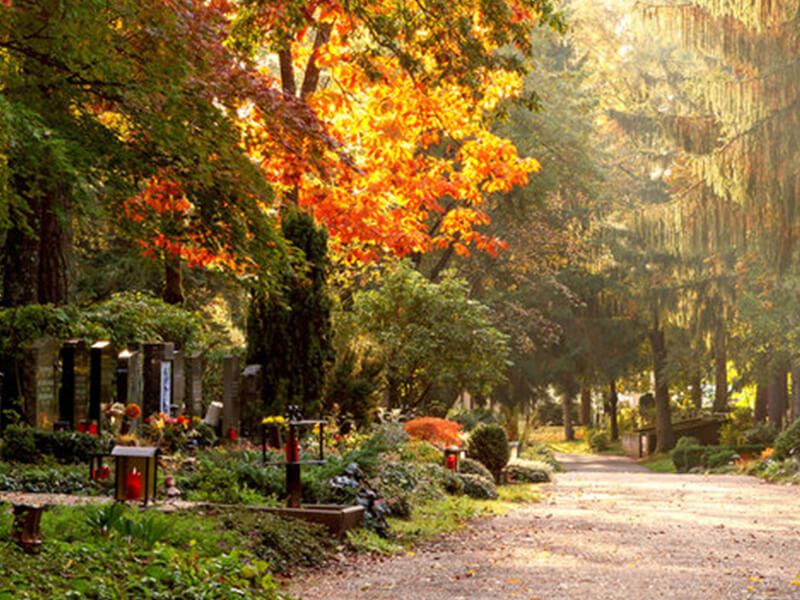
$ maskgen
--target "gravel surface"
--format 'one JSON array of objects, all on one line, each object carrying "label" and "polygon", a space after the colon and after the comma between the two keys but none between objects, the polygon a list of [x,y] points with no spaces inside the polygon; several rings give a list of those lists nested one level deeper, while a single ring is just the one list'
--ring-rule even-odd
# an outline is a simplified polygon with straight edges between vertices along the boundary
[{"label": "gravel surface", "polygon": [[800,490],[741,476],[668,475],[648,472],[634,462],[618,457],[561,456],[569,471],[544,488],[545,500],[504,516],[478,520],[458,533],[419,548],[415,553],[381,561],[358,561],[298,577],[289,590],[304,600],[567,600],[711,600],[800,599]]}]

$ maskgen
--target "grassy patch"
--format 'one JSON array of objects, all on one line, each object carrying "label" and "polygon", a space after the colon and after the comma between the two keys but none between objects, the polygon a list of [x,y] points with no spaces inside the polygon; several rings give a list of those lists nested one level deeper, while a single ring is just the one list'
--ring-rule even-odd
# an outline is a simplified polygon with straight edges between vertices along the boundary
[{"label": "grassy patch", "polygon": [[648,457],[640,461],[645,467],[654,472],[667,473],[675,473],[676,471],[675,466],[670,455],[666,453],[662,453]]},{"label": "grassy patch", "polygon": [[501,505],[501,503],[523,504],[539,502],[542,498],[537,485],[529,484],[510,484],[498,487],[499,500],[496,502]]},{"label": "grassy patch", "polygon": [[447,496],[415,506],[410,519],[390,519],[393,536],[389,540],[381,538],[375,533],[365,530],[359,530],[348,533],[347,541],[350,548],[359,552],[373,552],[387,555],[410,550],[419,542],[457,531],[471,519],[484,516],[505,514],[519,507],[521,503],[537,502],[541,499],[537,484],[511,484],[498,487],[499,500],[478,500],[463,496]]},{"label": "grassy patch", "polygon": [[[227,528],[218,514],[203,512],[177,512],[166,515],[153,510],[139,511],[128,507],[111,509],[115,504],[86,507],[53,507],[42,515],[43,546],[39,556],[25,555],[10,539],[8,505],[0,507],[0,596],[0,600],[36,600],[54,598],[117,600],[132,598],[171,599],[195,598],[276,600],[281,597],[271,564],[259,554],[260,539],[254,539],[252,533]],[[296,529],[287,524],[284,529]]]},{"label": "grassy patch", "polygon": [[548,444],[554,451],[562,453],[587,455],[593,453],[589,445],[585,440],[579,439],[568,441],[563,440],[549,442]]}]

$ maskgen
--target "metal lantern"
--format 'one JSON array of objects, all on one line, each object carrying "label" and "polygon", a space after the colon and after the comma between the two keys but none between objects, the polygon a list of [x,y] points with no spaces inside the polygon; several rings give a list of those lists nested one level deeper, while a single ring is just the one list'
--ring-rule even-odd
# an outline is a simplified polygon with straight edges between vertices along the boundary
[{"label": "metal lantern", "polygon": [[459,458],[461,451],[460,447],[455,446],[451,445],[444,448],[444,467],[450,470],[458,471],[458,466]]},{"label": "metal lantern", "polygon": [[115,461],[115,501],[140,501],[145,505],[155,500],[156,492],[158,447],[137,447],[115,446],[112,450],[111,455]]}]

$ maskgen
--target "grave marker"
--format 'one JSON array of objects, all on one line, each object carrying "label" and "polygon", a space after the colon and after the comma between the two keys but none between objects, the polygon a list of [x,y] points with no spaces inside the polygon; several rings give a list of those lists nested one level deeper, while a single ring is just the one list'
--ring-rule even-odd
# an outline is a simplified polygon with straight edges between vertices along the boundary
[{"label": "grave marker", "polygon": [[201,417],[203,413],[202,392],[202,359],[199,353],[186,356],[185,363],[185,379],[186,401],[186,411],[188,415],[193,416]]},{"label": "grave marker", "polygon": [[155,413],[162,412],[165,403],[168,411],[172,402],[171,397],[172,384],[171,379],[172,370],[171,365],[174,354],[174,344],[170,342],[159,342],[155,343],[144,343],[143,348],[144,359],[143,374],[143,416],[147,417]]},{"label": "grave marker", "polygon": [[78,339],[69,340],[63,344],[60,351],[61,359],[61,387],[59,393],[59,404],[60,420],[69,423],[69,428],[76,429],[80,426],[85,428],[88,417],[89,373],[89,351],[86,343]]},{"label": "grave marker", "polygon": [[228,436],[231,430],[239,432],[239,423],[241,414],[240,410],[239,387],[240,370],[239,369],[239,358],[234,356],[225,356],[223,359],[223,436]]},{"label": "grave marker", "polygon": [[113,399],[114,356],[111,341],[99,341],[92,345],[90,350],[89,373],[89,397],[88,420],[100,426],[101,422],[101,415],[104,407],[111,403]]},{"label": "grave marker", "polygon": [[28,344],[24,349],[24,356],[22,374],[22,397],[24,398],[23,413],[27,422],[41,428],[52,430],[55,422],[59,420],[59,406],[57,393],[58,385],[58,362],[59,344],[53,337],[43,337]]},{"label": "grave marker", "polygon": [[263,388],[262,365],[256,364],[251,364],[244,369],[241,379],[240,404],[241,418],[241,426],[243,429],[243,433],[253,436],[257,432],[259,419],[263,400]]},{"label": "grave marker", "polygon": [[173,414],[185,414],[186,410],[185,387],[185,363],[184,352],[181,350],[175,350],[172,365],[172,402]]},{"label": "grave marker", "polygon": [[[117,366],[117,401],[124,405],[133,404],[137,405],[141,410],[142,404],[142,353],[128,349],[122,352],[118,355]],[[135,431],[141,421],[141,417],[131,421],[131,430]]]}]

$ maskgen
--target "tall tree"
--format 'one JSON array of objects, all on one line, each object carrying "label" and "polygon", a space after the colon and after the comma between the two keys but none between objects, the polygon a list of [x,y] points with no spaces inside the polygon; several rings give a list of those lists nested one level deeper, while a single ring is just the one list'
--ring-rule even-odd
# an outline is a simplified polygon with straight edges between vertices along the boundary
[{"label": "tall tree", "polygon": [[328,140],[310,109],[269,88],[258,76],[254,63],[225,45],[230,27],[226,3],[183,0],[171,2],[18,0],[0,5],[0,103],[2,127],[0,225],[6,228],[3,252],[3,302],[7,305],[36,302],[67,303],[74,283],[71,250],[73,220],[85,213],[123,219],[130,236],[143,238],[142,215],[131,215],[126,203],[154,176],[166,168],[191,205],[197,243],[213,252],[226,251],[241,258],[239,268],[267,267],[275,261],[273,223],[260,203],[270,198],[271,190],[242,147],[242,132],[234,118],[244,106],[262,117],[272,135],[282,143],[285,152],[298,156]]},{"label": "tall tree", "polygon": [[326,283],[327,257],[327,234],[305,213],[296,210],[286,214],[281,226],[284,237],[290,243],[291,262],[284,267],[280,284],[281,293],[272,293],[256,290],[250,305],[247,326],[247,362],[262,365],[264,402],[262,407],[270,414],[282,414],[288,405],[299,405],[307,416],[318,415],[327,368],[332,358],[331,303]]}]

